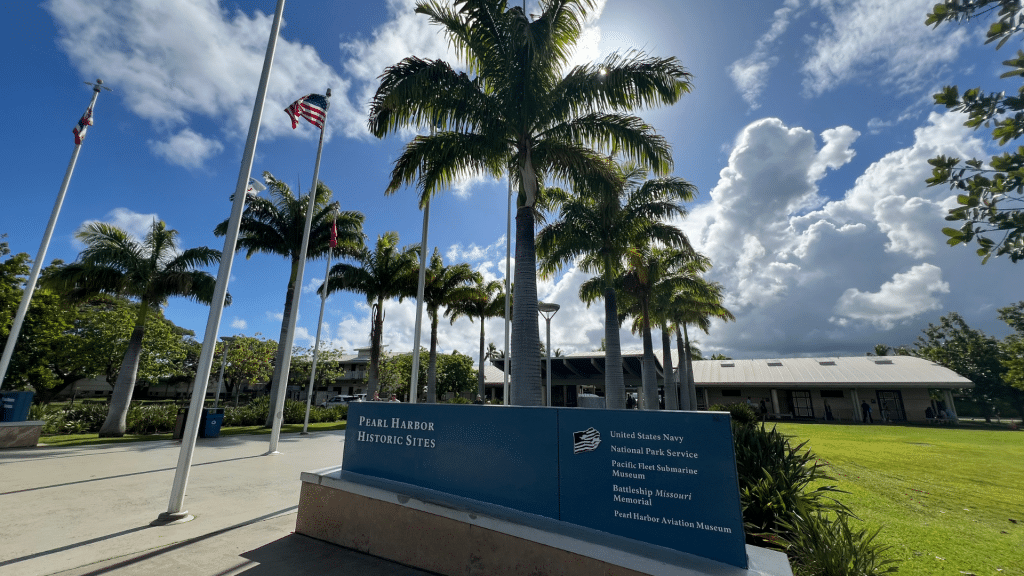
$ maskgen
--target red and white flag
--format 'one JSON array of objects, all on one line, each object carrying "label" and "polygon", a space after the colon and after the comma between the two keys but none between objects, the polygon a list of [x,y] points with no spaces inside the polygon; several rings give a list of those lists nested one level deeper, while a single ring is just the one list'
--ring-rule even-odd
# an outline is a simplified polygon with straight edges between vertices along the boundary
[{"label": "red and white flag", "polygon": [[80,145],[84,139],[88,126],[93,125],[92,108],[90,107],[85,112],[73,130],[76,145]]}]

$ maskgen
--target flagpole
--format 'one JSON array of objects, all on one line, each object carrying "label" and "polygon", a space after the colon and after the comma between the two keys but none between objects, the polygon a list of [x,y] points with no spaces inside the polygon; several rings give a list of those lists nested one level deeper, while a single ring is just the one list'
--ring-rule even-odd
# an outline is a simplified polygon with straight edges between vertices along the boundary
[{"label": "flagpole", "polygon": [[318,359],[318,352],[320,341],[322,324],[328,291],[329,276],[333,246],[328,252],[327,263],[319,316],[313,355],[310,379],[309,385],[307,391],[307,398],[304,423],[301,434],[308,435],[308,430],[309,417],[311,406],[311,400],[313,395],[315,378]]},{"label": "flagpole", "polygon": [[[275,400],[271,435],[267,455],[278,454],[278,446],[280,433],[283,422],[284,407],[295,329],[299,312],[299,304],[313,216],[319,182],[318,178],[321,160],[324,137],[327,123],[325,109],[313,176],[313,182],[308,204],[302,243],[299,256],[295,288],[293,292],[291,310],[284,348],[283,363],[280,374],[280,382]],[[325,95],[329,99],[332,94],[329,87]]]},{"label": "flagpole", "polygon": [[[81,148],[82,139],[78,139],[61,186],[39,249],[26,285],[0,360],[0,390],[2,388],[9,364],[40,273],[52,236]],[[91,114],[101,89],[110,89],[102,86],[102,80],[98,79],[93,86],[93,94],[87,112],[91,119]]]},{"label": "flagpole", "polygon": [[222,252],[218,274],[193,388],[193,392],[167,511],[160,514],[155,524],[182,523],[193,518],[183,509],[185,493],[197,436],[199,423],[213,360],[214,353],[243,212],[247,195],[246,190],[250,175],[263,112],[269,78],[271,71],[284,9],[285,0],[278,0],[248,133]]},{"label": "flagpole", "polygon": [[426,258],[430,202],[428,198],[424,207],[420,261],[418,281],[416,315],[414,331],[414,343],[412,353],[412,364],[409,402],[416,403],[418,398],[418,378],[420,359],[419,349],[421,340],[423,304],[425,288]]}]

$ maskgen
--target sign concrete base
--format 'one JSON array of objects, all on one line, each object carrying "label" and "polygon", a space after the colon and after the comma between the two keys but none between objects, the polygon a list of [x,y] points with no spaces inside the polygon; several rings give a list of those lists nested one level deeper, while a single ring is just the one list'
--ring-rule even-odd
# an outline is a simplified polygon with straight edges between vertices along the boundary
[{"label": "sign concrete base", "polygon": [[685,553],[498,506],[406,484],[345,472],[338,467],[303,474],[295,532],[410,566],[447,575],[594,575],[622,576],[651,575],[793,576],[786,554],[747,545],[748,570]]},{"label": "sign concrete base", "polygon": [[41,430],[46,421],[21,421],[17,422],[0,422],[0,448],[33,447],[37,445],[41,435]]}]

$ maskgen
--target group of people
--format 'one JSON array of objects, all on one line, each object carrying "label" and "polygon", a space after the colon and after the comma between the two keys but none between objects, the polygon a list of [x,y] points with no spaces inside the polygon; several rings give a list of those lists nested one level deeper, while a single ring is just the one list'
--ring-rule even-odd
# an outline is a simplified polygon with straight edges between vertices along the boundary
[{"label": "group of people", "polygon": [[[392,393],[387,401],[390,402],[402,402],[397,398],[396,394]],[[375,391],[372,401],[385,401],[379,397],[379,392]]]},{"label": "group of people", "polygon": [[955,416],[952,415],[952,410],[948,411],[941,407],[937,412],[930,406],[925,409],[925,415],[927,420],[935,419],[944,420],[951,419]]}]

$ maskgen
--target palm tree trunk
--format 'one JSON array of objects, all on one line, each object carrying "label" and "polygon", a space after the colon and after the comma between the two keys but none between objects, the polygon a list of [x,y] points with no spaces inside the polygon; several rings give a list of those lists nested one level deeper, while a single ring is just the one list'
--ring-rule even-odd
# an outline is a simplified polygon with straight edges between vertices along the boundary
[{"label": "palm tree trunk", "polygon": [[378,380],[383,322],[383,298],[380,298],[374,307],[372,317],[370,363],[368,371],[368,378],[367,397],[373,399],[378,390]]},{"label": "palm tree trunk", "polygon": [[671,355],[671,341],[667,326],[663,323],[661,327],[661,337],[662,343],[665,405],[666,410],[679,410],[678,399],[676,382]]},{"label": "palm tree trunk", "polygon": [[[271,381],[269,412],[266,420],[265,427],[269,428],[273,426],[273,416],[275,413],[279,387],[283,384],[281,382],[285,361],[285,353],[287,345],[287,330],[289,325],[294,291],[293,280],[290,278],[288,287],[286,291],[286,298],[275,360],[274,369]],[[294,264],[293,266],[293,276],[294,274]]]},{"label": "palm tree trunk", "polygon": [[653,351],[653,343],[649,319],[649,311],[644,305],[643,339],[642,382],[642,386],[644,397],[643,408],[647,410],[659,410],[659,404],[656,367],[656,362]]},{"label": "palm tree trunk", "polygon": [[678,324],[676,326],[677,348],[679,360],[679,397],[681,410],[694,410],[696,407],[691,404],[688,390],[689,374],[690,365],[687,361],[688,357],[688,347],[684,347],[684,340]]},{"label": "palm tree trunk", "polygon": [[697,399],[694,379],[693,374],[692,357],[685,323],[683,329],[687,368],[687,388],[690,400],[691,408],[693,410],[697,410]]},{"label": "palm tree trunk", "polygon": [[485,394],[484,358],[485,354],[485,316],[480,316],[481,325],[479,351],[478,384],[478,394],[482,399]]},{"label": "palm tree trunk", "polygon": [[514,277],[512,336],[512,354],[515,364],[511,377],[510,403],[514,405],[529,406],[542,406],[539,335],[536,276],[535,224],[532,201],[529,205],[518,208],[516,219],[516,263]]},{"label": "palm tree trunk", "polygon": [[437,328],[438,324],[437,311],[432,312],[428,311],[431,322],[431,330],[427,382],[426,403],[437,403],[436,390],[436,372],[437,350]]},{"label": "palm tree trunk", "polygon": [[624,377],[622,365],[621,347],[619,335],[616,294],[611,284],[607,282],[604,290],[605,310],[605,408],[610,409],[626,409]]},{"label": "palm tree trunk", "polygon": [[99,432],[99,437],[123,437],[126,432],[126,419],[134,389],[142,351],[142,343],[149,311],[149,303],[144,300],[140,303],[134,328],[116,380],[107,416]]}]

